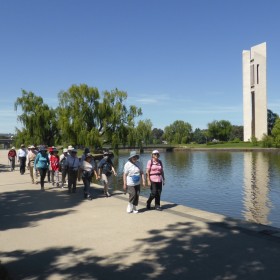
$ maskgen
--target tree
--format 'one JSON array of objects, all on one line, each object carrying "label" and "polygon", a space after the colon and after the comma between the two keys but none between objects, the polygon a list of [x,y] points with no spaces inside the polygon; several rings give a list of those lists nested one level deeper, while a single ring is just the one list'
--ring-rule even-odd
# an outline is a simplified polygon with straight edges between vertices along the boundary
[{"label": "tree", "polygon": [[68,91],[60,92],[58,96],[59,100],[58,114],[59,118],[58,124],[62,135],[62,139],[64,143],[71,143],[72,145],[81,144],[88,146],[92,145],[96,146],[100,146],[99,127],[100,126],[99,119],[98,111],[99,107],[99,100],[100,96],[97,88],[89,87],[84,84],[78,85],[80,86],[74,85],[71,86]]},{"label": "tree", "polygon": [[[127,137],[128,130],[124,128],[135,127],[135,118],[141,116],[142,112],[141,108],[137,108],[136,106],[132,105],[127,108],[124,104],[127,98],[127,93],[116,89],[110,92],[106,90],[103,94],[103,102],[99,104],[98,119],[99,117],[99,133],[103,136],[107,143],[112,143],[112,137],[117,135],[119,143],[123,137]],[[123,133],[127,133],[124,135]]]},{"label": "tree", "polygon": [[271,131],[273,138],[274,136],[274,140],[276,147],[280,147],[280,119],[278,116],[275,121],[275,123],[273,127],[272,132]]},{"label": "tree", "polygon": [[234,141],[232,140],[236,140],[238,139],[239,141],[243,141],[243,126],[238,126],[234,125],[233,124],[231,133],[229,139],[229,140]]},{"label": "tree", "polygon": [[147,146],[150,142],[151,136],[152,127],[152,123],[150,119],[142,121],[142,120],[138,122],[137,129],[136,127],[138,143],[140,143],[140,146],[139,144],[140,148],[142,143],[143,143]]},{"label": "tree", "polygon": [[214,138],[221,141],[227,141],[229,140],[232,129],[232,126],[230,122],[225,120],[217,121],[216,120],[208,124],[208,134],[210,138],[214,139]]},{"label": "tree", "polygon": [[160,144],[162,143],[162,139],[164,132],[162,129],[154,128],[151,133],[151,136],[153,144]]},{"label": "tree", "polygon": [[183,144],[188,143],[191,139],[192,127],[189,123],[182,121],[178,120],[169,126],[165,127],[164,132],[164,137],[168,142],[176,144]]},{"label": "tree", "polygon": [[196,128],[193,134],[192,139],[195,142],[199,144],[202,144],[207,142],[207,138],[205,134],[205,132],[202,132],[204,131],[198,128]]},{"label": "tree", "polygon": [[105,143],[110,143],[113,148],[117,149],[119,144],[125,145],[128,138],[129,130],[128,128],[134,127],[134,119],[142,114],[142,110],[133,105],[127,108],[124,103],[127,98],[127,93],[116,89],[110,92],[108,91],[103,92],[103,100],[100,100],[100,95],[97,88],[89,87],[85,84],[78,85],[72,85],[68,91],[59,93],[59,106],[58,110],[59,118],[59,126],[62,132],[64,141],[70,141],[73,145],[80,144],[90,146],[101,146]]},{"label": "tree", "polygon": [[267,111],[267,121],[268,135],[271,135],[273,127],[275,123],[277,118],[279,118],[278,114],[274,113],[269,109]]},{"label": "tree", "polygon": [[18,115],[18,120],[24,125],[22,130],[17,129],[17,141],[26,142],[36,144],[45,144],[51,146],[58,140],[59,134],[57,125],[57,121],[56,110],[49,108],[49,106],[43,102],[43,97],[37,96],[32,92],[28,92],[22,89],[22,97],[18,97],[14,105],[16,111],[20,106],[23,112],[19,117]]}]

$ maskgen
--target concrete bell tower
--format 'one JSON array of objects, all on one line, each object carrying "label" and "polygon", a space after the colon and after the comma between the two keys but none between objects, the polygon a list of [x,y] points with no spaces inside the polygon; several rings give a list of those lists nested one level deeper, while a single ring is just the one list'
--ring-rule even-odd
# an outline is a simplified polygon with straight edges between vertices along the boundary
[{"label": "concrete bell tower", "polygon": [[267,84],[266,75],[266,42],[252,47],[250,51],[244,49],[242,54],[243,58],[243,112],[244,134],[244,141],[251,141],[251,137],[255,137],[259,140],[261,140],[264,134],[267,134],[267,99],[266,82]]}]

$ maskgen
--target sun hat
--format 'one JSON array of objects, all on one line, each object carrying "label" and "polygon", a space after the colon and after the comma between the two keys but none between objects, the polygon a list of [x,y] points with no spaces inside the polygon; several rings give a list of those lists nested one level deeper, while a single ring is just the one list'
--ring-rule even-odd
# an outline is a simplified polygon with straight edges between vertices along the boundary
[{"label": "sun hat", "polygon": [[135,158],[139,159],[139,153],[138,155],[136,151],[131,151],[130,154],[129,159],[128,157],[129,160],[134,157],[137,157]]},{"label": "sun hat", "polygon": [[14,145],[11,149],[15,150],[15,149]]},{"label": "sun hat", "polygon": [[65,153],[69,151],[67,150],[69,149],[65,148],[63,149],[63,153]]},{"label": "sun hat", "polygon": [[21,144],[21,147],[25,147],[25,145],[23,144]]},{"label": "sun hat", "polygon": [[87,153],[85,156],[85,158],[93,157],[94,156],[90,153]]},{"label": "sun hat", "polygon": [[28,147],[31,149],[35,149],[35,147],[36,146],[32,145]]},{"label": "sun hat", "polygon": [[42,144],[39,148],[39,151],[47,151],[48,150],[47,147],[43,146]]},{"label": "sun hat", "polygon": [[74,149],[72,145],[69,145],[68,147],[68,151],[70,151]]},{"label": "sun hat", "polygon": [[155,150],[151,153],[154,154],[159,154],[159,151],[157,150]]}]

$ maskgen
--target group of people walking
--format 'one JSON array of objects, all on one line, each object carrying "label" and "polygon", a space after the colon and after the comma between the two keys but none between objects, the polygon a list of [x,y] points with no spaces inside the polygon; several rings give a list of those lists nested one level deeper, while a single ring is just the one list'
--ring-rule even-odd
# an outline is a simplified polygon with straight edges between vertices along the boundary
[{"label": "group of people walking", "polygon": [[[13,146],[8,153],[8,158],[10,162],[10,167],[11,171],[15,171],[15,161],[18,160],[20,167],[20,174],[24,175],[26,166],[29,170],[32,183],[36,184],[40,183],[41,190],[44,190],[46,176],[48,176],[48,181],[55,187],[59,187],[63,188],[66,183],[66,177],[68,180],[68,193],[75,193],[78,180],[82,179],[84,186],[84,198],[90,200],[93,198],[90,189],[90,185],[94,176],[96,180],[101,180],[104,187],[104,195],[110,198],[109,187],[112,182],[112,175],[117,176],[110,152],[105,151],[101,160],[97,164],[94,157],[86,147],[81,158],[77,158],[77,150],[71,146],[64,148],[62,154],[58,155],[59,151],[54,147],[49,148],[43,145],[36,147],[32,145],[26,149],[23,143],[18,151]],[[128,204],[126,209],[127,213],[138,213],[137,206],[138,206],[140,191],[140,185],[146,186],[145,174],[147,179],[147,183],[151,190],[150,195],[146,203],[146,208],[151,210],[151,203],[155,199],[155,209],[161,211],[160,202],[161,194],[165,179],[163,165],[160,159],[160,155],[158,149],[152,152],[151,158],[147,163],[145,172],[142,164],[139,160],[140,156],[135,151],[131,151],[127,161],[124,166],[123,171],[123,188],[125,193],[129,193]]]},{"label": "group of people walking", "polygon": [[20,174],[24,175],[26,167],[30,171],[31,183],[36,184],[40,183],[41,190],[45,190],[45,178],[47,177],[49,183],[52,183],[53,187],[59,187],[64,188],[67,179],[68,193],[75,193],[76,191],[77,181],[82,179],[84,186],[84,197],[88,199],[92,199],[92,195],[90,192],[90,183],[93,177],[97,180],[101,180],[104,186],[104,193],[106,197],[110,197],[109,188],[111,174],[117,175],[109,152],[104,152],[103,157],[97,165],[94,157],[86,147],[81,159],[77,157],[77,150],[71,146],[64,148],[62,153],[59,157],[59,151],[54,147],[49,148],[43,145],[36,147],[32,145],[26,149],[23,143],[18,151],[13,146],[8,153],[8,158],[10,162],[10,167],[11,171],[15,171],[15,166],[16,158],[19,164]]}]

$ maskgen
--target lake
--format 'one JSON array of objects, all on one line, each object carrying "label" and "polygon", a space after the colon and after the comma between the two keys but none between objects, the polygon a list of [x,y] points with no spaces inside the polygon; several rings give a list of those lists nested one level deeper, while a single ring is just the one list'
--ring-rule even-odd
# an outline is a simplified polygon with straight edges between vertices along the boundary
[{"label": "lake", "polygon": [[[162,196],[162,200],[220,214],[239,219],[256,222],[262,224],[274,226],[280,228],[280,153],[277,151],[260,152],[260,151],[189,151],[180,151],[161,153],[160,158],[162,160],[165,172],[166,183],[163,189]],[[120,155],[115,161],[118,176],[115,181],[116,189],[122,189],[122,171],[128,155]],[[140,160],[146,168],[146,162],[150,159],[150,154],[142,154]],[[149,197],[149,189],[141,189],[141,196]]]}]

